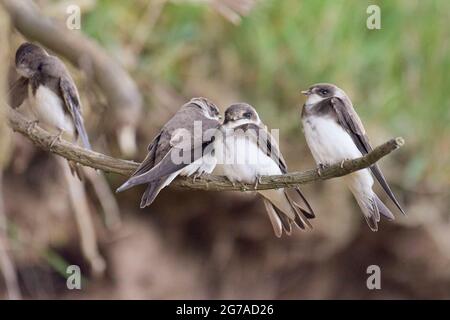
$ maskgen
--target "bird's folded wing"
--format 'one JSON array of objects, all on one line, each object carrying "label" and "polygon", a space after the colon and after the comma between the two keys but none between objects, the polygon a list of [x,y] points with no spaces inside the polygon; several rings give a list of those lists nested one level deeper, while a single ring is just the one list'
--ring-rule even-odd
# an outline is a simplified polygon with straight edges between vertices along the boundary
[{"label": "bird's folded wing", "polygon": [[[365,155],[373,150],[370,144],[361,121],[356,113],[351,106],[347,107],[341,99],[334,97],[329,100],[335,112],[339,123],[349,134],[361,153]],[[405,214],[405,213],[392,191],[380,169],[376,163],[370,169],[387,194],[402,213]]]},{"label": "bird's folded wing", "polygon": [[82,118],[80,102],[78,93],[74,83],[70,78],[63,76],[59,80],[61,94],[64,100],[64,104],[72,118],[75,127],[76,133],[81,139],[83,146],[88,149],[91,149],[91,147],[87,133],[84,126],[83,118]]},{"label": "bird's folded wing", "polygon": [[14,109],[18,108],[28,96],[28,87],[29,81],[27,78],[23,77],[19,77],[19,78],[11,83],[10,82],[9,91],[9,100],[10,106]]},{"label": "bird's folded wing", "polygon": [[[172,147],[163,158],[161,161],[160,161],[148,171],[141,174],[133,176],[117,189],[118,192],[124,191],[134,186],[145,183],[149,183],[160,179],[178,171],[189,165],[202,157],[205,150],[213,141],[214,139],[205,142],[198,146],[194,146],[188,150],[176,147]],[[187,156],[184,152],[188,152]]]},{"label": "bird's folded wing", "polygon": [[[137,176],[148,171],[155,165],[156,153],[161,136],[161,132],[159,132],[159,133],[149,145],[148,148],[148,153],[144,160],[142,162],[131,176],[132,177]],[[158,150],[161,151],[163,150]]]}]

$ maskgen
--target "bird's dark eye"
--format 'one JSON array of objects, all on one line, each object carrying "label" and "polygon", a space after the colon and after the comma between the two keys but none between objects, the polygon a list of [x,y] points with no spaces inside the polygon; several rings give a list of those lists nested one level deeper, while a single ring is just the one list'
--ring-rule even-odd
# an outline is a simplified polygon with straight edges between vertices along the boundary
[{"label": "bird's dark eye", "polygon": [[330,92],[326,89],[321,89],[320,91],[321,95],[326,95]]},{"label": "bird's dark eye", "polygon": [[243,114],[244,117],[250,119],[252,117],[252,113],[251,112],[247,112]]}]

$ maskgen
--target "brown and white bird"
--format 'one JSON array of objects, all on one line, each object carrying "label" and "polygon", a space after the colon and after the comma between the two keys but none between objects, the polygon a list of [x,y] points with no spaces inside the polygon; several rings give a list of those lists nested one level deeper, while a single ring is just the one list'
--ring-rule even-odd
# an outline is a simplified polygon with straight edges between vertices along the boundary
[{"label": "brown and white bird", "polygon": [[[224,174],[232,183],[239,182],[257,184],[261,176],[270,175],[278,175],[287,173],[287,167],[276,141],[263,124],[254,108],[247,103],[237,103],[232,105],[226,110],[224,122],[221,128],[223,132],[220,139],[215,140],[215,153],[218,162],[217,166],[219,172]],[[262,197],[276,236],[281,237],[283,229],[287,234],[291,233],[291,225],[294,224],[303,229],[311,226],[308,220],[314,218],[314,213],[311,207],[301,192],[299,188],[283,188],[279,189],[257,191]]]},{"label": "brown and white bird", "polygon": [[[307,90],[302,92],[307,98],[302,111],[301,118],[307,143],[315,160],[319,167],[338,163],[344,160],[356,158],[369,153],[372,149],[361,121],[354,109],[350,100],[344,91],[333,84],[320,83],[312,86]],[[357,171],[348,175],[343,178],[355,198],[365,217],[368,224],[372,231],[377,231],[380,214],[392,221],[394,216],[378,197],[372,189],[374,182],[370,170],[389,197],[403,214],[405,213],[393,193],[377,164],[373,164],[370,168]]]},{"label": "brown and white bird", "polygon": [[169,184],[179,175],[184,176],[199,175],[212,172],[216,164],[216,160],[212,146],[216,131],[219,127],[220,112],[215,104],[205,98],[193,98],[187,103],[183,105],[163,127],[148,147],[148,154],[136,171],[116,192],[121,192],[140,184],[149,184],[142,197],[140,207],[143,208],[151,204],[162,189]]},{"label": "brown and white bird", "polygon": [[[81,103],[78,91],[73,80],[63,62],[55,56],[50,55],[42,48],[34,44],[28,42],[21,45],[16,52],[15,63],[17,72],[22,76],[17,81],[11,92],[12,95],[17,94],[13,99],[15,107],[20,105],[24,99],[28,99],[31,108],[38,121],[52,131],[57,130],[59,139],[62,133],[76,141],[79,137],[84,148],[92,149],[85,129],[81,111]],[[27,90],[23,90],[26,86]]]}]

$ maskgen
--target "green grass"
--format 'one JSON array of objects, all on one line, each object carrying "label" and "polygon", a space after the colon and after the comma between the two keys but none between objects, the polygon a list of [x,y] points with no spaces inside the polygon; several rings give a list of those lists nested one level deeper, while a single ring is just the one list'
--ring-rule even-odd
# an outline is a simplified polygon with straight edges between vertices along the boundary
[{"label": "green grass", "polygon": [[[195,67],[203,81],[214,79],[225,88],[236,92],[236,96],[255,105],[267,123],[274,127],[282,127],[284,133],[299,134],[298,106],[303,102],[298,91],[316,82],[334,82],[347,91],[368,128],[381,128],[391,136],[404,136],[413,159],[407,163],[405,172],[411,171],[415,174],[404,174],[418,180],[427,172],[448,182],[450,176],[439,173],[442,169],[449,173],[450,145],[450,57],[449,53],[450,25],[450,0],[407,0],[391,1],[329,0],[315,1],[283,0],[268,0],[261,2],[239,26],[233,26],[207,6],[187,3],[169,3],[149,36],[139,61],[139,68],[132,73],[139,79],[156,79],[186,94],[183,88],[192,79],[189,71]],[[97,39],[107,47],[115,47],[127,42],[133,33],[133,25],[142,14],[144,4],[102,0],[94,11],[84,17],[84,31]],[[382,30],[370,30],[366,29],[366,7],[374,2],[381,7]]]}]

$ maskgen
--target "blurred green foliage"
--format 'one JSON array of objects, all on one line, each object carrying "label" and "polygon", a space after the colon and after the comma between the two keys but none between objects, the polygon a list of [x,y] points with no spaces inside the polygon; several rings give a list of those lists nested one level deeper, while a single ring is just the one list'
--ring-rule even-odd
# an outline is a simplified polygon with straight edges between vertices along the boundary
[{"label": "blurred green foliage", "polygon": [[[145,40],[132,72],[139,82],[157,79],[189,97],[184,88],[187,82],[212,79],[241,99],[254,104],[271,127],[282,127],[284,133],[299,134],[299,107],[304,102],[298,91],[316,82],[334,82],[347,91],[372,136],[376,136],[377,128],[384,128],[378,139],[394,136],[405,136],[409,155],[405,160],[405,177],[412,184],[426,176],[450,181],[450,104],[449,100],[450,82],[450,1],[436,0],[363,1],[359,0],[261,0],[251,13],[236,27],[205,4],[179,1],[167,3],[153,28],[136,28],[148,9],[148,1],[113,1],[99,0],[95,9],[84,16],[83,30],[113,52],[124,45],[131,45],[136,36],[143,36]],[[375,3],[381,7],[381,30],[366,29],[367,6]]]}]

